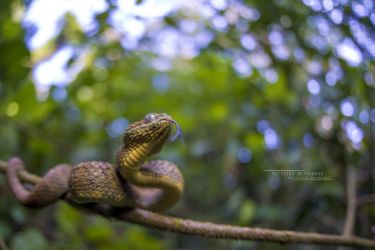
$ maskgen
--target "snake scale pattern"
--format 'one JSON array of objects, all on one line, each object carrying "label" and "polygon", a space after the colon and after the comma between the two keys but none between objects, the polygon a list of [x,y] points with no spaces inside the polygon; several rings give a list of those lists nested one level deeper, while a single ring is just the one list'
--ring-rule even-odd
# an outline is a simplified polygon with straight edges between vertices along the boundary
[{"label": "snake scale pattern", "polygon": [[25,168],[21,159],[16,157],[10,159],[8,163],[7,180],[9,188],[19,202],[30,208],[41,208],[53,203],[64,195],[68,195],[78,203],[103,203],[118,207],[124,207],[141,208],[153,211],[161,211],[170,208],[179,200],[184,188],[184,179],[178,167],[171,162],[163,160],[157,160],[146,162],[147,158],[159,152],[170,137],[175,126],[177,130],[175,137],[180,135],[180,129],[176,122],[169,116],[163,113],[150,113],[141,120],[132,124],[124,131],[123,144],[117,155],[117,161],[115,165],[105,162],[92,161],[80,163],[72,167],[66,164],[61,164],[49,170],[43,177],[41,181],[30,190],[26,189],[18,178],[18,171]]}]

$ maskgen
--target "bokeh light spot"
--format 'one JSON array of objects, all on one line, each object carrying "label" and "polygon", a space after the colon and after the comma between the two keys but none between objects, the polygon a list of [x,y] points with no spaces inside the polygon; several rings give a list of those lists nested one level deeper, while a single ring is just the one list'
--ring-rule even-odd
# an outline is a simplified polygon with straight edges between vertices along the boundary
[{"label": "bokeh light spot", "polygon": [[314,79],[310,79],[307,84],[308,89],[311,94],[315,94],[313,95],[319,94],[320,90],[320,85],[318,81]]},{"label": "bokeh light spot", "polygon": [[264,133],[264,138],[266,146],[269,149],[276,149],[278,147],[279,143],[279,139],[277,134],[275,130],[271,128],[268,128]]},{"label": "bokeh light spot", "polygon": [[106,129],[107,133],[110,137],[115,138],[123,134],[124,130],[128,127],[128,120],[124,118],[117,118],[108,125]]},{"label": "bokeh light spot", "polygon": [[241,44],[245,49],[250,51],[254,49],[255,49],[255,48],[257,44],[255,39],[252,35],[248,34],[245,34],[241,36],[240,40]]},{"label": "bokeh light spot", "polygon": [[343,115],[349,117],[353,116],[354,112],[354,107],[352,103],[349,100],[345,99],[347,100],[343,100],[340,105],[340,109]]},{"label": "bokeh light spot", "polygon": [[264,120],[259,120],[261,121],[258,121],[256,126],[258,131],[259,132],[263,134],[264,134],[265,131],[270,128],[270,125],[268,121]]},{"label": "bokeh light spot", "polygon": [[338,45],[336,49],[338,56],[347,61],[349,65],[353,66],[357,66],[362,62],[363,58],[362,54],[358,48],[353,42],[351,39],[347,38],[340,43]]},{"label": "bokeh light spot", "polygon": [[237,156],[238,160],[242,163],[246,163],[250,162],[250,161],[252,158],[252,154],[251,150],[245,147],[241,147],[243,148],[239,148],[237,152]]},{"label": "bokeh light spot", "polygon": [[360,122],[365,124],[369,122],[369,113],[366,111],[364,110],[360,112],[359,115],[359,120],[362,121]]},{"label": "bokeh light spot", "polygon": [[304,133],[303,139],[303,143],[305,147],[310,148],[314,145],[314,141],[313,137],[310,133],[306,133],[305,135]]},{"label": "bokeh light spot", "polygon": [[152,79],[152,83],[154,88],[159,92],[166,92],[169,88],[169,77],[167,75],[163,74],[161,74],[154,76]]},{"label": "bokeh light spot", "polygon": [[12,117],[17,115],[19,111],[19,104],[16,102],[10,102],[8,106],[6,112],[7,116]]},{"label": "bokeh light spot", "polygon": [[88,101],[94,97],[94,92],[92,88],[87,86],[82,86],[84,87],[80,87],[77,93],[77,98],[81,101],[85,102]]},{"label": "bokeh light spot", "polygon": [[67,96],[67,92],[65,88],[63,87],[56,87],[52,92],[52,97],[55,101],[60,102],[65,100]]}]

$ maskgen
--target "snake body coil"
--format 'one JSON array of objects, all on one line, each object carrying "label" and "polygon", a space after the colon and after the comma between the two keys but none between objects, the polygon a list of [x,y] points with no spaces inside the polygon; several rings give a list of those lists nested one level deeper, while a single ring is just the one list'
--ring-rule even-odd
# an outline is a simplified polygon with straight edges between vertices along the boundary
[{"label": "snake body coil", "polygon": [[38,208],[46,206],[54,202],[62,196],[67,194],[78,203],[105,203],[113,206],[142,208],[154,211],[160,211],[172,207],[178,200],[183,192],[184,184],[183,176],[175,164],[168,161],[160,160],[145,162],[146,158],[159,152],[170,136],[175,125],[179,129],[175,121],[169,116],[165,114],[148,114],[142,120],[129,125],[124,134],[123,145],[118,153],[116,167],[109,163],[96,161],[84,162],[72,167],[66,164],[58,165],[47,172],[39,183],[30,191],[26,190],[20,181],[17,172],[25,167],[19,158],[13,158],[8,161],[7,181],[11,191],[19,202],[31,208]]}]

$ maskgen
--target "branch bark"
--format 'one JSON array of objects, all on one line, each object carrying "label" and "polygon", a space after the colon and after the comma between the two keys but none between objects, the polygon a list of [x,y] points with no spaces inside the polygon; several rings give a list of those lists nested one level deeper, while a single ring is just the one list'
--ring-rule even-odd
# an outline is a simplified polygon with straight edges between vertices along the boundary
[{"label": "branch bark", "polygon": [[[101,215],[107,218],[112,218],[152,228],[184,234],[213,238],[262,241],[288,244],[295,243],[314,244],[339,245],[345,246],[375,248],[375,240],[368,239],[352,236],[345,236],[325,234],[299,232],[283,230],[277,230],[235,226],[220,224],[216,224],[209,222],[203,222],[168,216],[140,209],[134,209],[114,208],[106,206],[81,204],[74,203],[67,194],[64,199],[75,207]],[[37,184],[41,178],[26,171],[20,171],[19,176],[22,181],[32,184]],[[7,163],[0,160],[0,172],[5,173],[7,169]]]}]

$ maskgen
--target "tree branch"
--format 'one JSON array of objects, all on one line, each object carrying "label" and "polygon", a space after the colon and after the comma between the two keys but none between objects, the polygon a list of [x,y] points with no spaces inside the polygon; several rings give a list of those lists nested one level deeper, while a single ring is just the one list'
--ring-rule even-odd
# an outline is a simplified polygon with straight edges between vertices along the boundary
[{"label": "tree branch", "polygon": [[[106,206],[81,204],[74,203],[67,194],[64,199],[74,206],[103,216],[109,218],[115,218],[119,220],[166,231],[170,231],[183,234],[196,235],[204,237],[229,239],[248,240],[284,243],[324,244],[331,245],[340,245],[345,246],[375,248],[375,240],[371,240],[353,236],[346,236],[300,232],[281,230],[277,230],[235,226],[196,221],[163,215],[156,213],[140,209],[134,209],[114,208]],[[31,184],[37,184],[41,178],[26,171],[21,171],[19,174],[20,179]],[[5,173],[7,169],[7,163],[0,160],[0,172]]]}]

